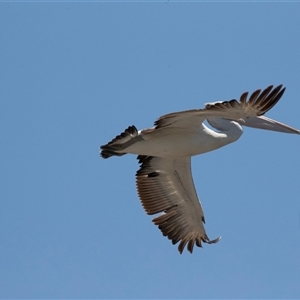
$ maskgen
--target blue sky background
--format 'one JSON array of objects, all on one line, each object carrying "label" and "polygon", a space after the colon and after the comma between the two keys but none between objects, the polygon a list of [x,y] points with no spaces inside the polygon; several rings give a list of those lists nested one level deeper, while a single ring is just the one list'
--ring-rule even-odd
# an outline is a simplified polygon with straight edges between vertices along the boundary
[{"label": "blue sky background", "polygon": [[207,102],[237,98],[241,93],[283,83],[287,88],[282,100],[266,115],[300,129],[300,93],[300,3],[172,3],[168,1],[161,3],[0,3],[1,49],[0,129],[1,133],[1,197],[0,298],[300,298],[300,136],[248,129],[239,141],[217,151],[192,158],[194,181],[205,212],[207,232],[210,238],[223,237],[218,244],[195,248],[192,255],[185,251],[182,256],[151,222],[152,217],[145,214],[136,193],[134,176],[139,164],[134,155],[104,160],[99,158],[99,146],[106,143],[133,123],[140,129],[150,127],[159,116],[169,112],[202,107]]}]

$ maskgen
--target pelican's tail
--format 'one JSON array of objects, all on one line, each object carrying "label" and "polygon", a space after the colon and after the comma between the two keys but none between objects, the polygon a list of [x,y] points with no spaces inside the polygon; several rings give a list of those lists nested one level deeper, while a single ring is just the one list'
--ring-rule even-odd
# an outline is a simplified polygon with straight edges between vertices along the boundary
[{"label": "pelican's tail", "polygon": [[102,158],[108,158],[112,156],[121,156],[127,153],[122,153],[118,152],[125,149],[133,143],[134,143],[133,139],[138,136],[138,132],[137,128],[134,125],[130,126],[123,132],[119,135],[117,136],[108,143],[106,145],[102,145],[100,148],[100,154]]}]

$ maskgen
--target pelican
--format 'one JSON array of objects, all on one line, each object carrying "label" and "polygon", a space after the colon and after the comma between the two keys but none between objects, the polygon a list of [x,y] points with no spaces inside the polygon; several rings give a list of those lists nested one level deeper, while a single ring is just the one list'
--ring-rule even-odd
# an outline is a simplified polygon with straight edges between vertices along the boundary
[{"label": "pelican", "polygon": [[[300,134],[300,131],[282,123],[263,116],[268,111],[279,101],[285,90],[281,84],[275,88],[271,85],[262,91],[258,89],[252,93],[248,100],[248,91],[242,94],[239,101],[235,99],[228,101],[209,103],[202,109],[196,109],[166,114],[156,120],[153,127],[137,131],[136,126],[129,126],[126,130],[106,144],[100,147],[100,154],[104,159],[114,156],[121,156],[129,153],[137,155],[140,167],[136,174],[136,184],[138,194],[145,212],[149,215],[161,214],[152,220],[158,227],[164,236],[168,237],[174,245],[179,242],[178,251],[182,253],[186,245],[189,252],[193,252],[194,245],[202,247],[201,242],[211,244],[219,241],[220,237],[210,241],[204,227],[205,219],[201,203],[198,198],[193,181],[191,171],[191,156],[197,155],[214,150],[234,142],[239,139],[243,132],[242,126],[257,128],[287,133]],[[206,120],[216,130],[212,130],[203,123]]]}]

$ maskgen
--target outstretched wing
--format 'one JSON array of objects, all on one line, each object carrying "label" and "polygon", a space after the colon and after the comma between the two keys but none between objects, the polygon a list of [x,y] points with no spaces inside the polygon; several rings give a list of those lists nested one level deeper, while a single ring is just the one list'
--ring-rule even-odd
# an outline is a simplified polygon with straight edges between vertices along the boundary
[{"label": "outstretched wing", "polygon": [[216,243],[220,238],[210,241],[205,231],[203,224],[205,221],[203,211],[195,190],[191,174],[190,157],[179,158],[177,159],[143,156],[139,155],[138,158],[141,165],[140,169],[136,174],[136,181],[138,193],[142,204],[147,214],[151,215],[163,212],[161,215],[153,219],[154,224],[157,225],[164,235],[171,239],[173,244],[180,242],[178,249],[181,254],[186,244],[188,250],[192,253],[195,242],[198,247],[201,247],[201,241],[208,243]]},{"label": "outstretched wing", "polygon": [[260,89],[253,92],[249,99],[247,101],[248,91],[242,94],[239,101],[235,100],[211,103],[206,104],[205,109],[197,109],[171,113],[160,117],[155,123],[157,129],[162,127],[169,126],[191,127],[201,123],[204,120],[210,117],[218,117],[233,120],[237,120],[260,116],[264,114],[274,106],[280,99],[286,89],[280,85],[274,88],[272,85],[261,91]]}]

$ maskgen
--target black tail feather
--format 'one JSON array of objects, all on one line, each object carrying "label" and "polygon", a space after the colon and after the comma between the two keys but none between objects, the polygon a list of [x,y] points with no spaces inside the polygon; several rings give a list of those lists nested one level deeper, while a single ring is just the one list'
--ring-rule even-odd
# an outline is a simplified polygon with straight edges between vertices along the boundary
[{"label": "black tail feather", "polygon": [[105,148],[101,150],[100,154],[102,158],[106,159],[112,156],[122,156],[126,154],[127,153],[118,153],[112,150],[108,149],[105,149]]},{"label": "black tail feather", "polygon": [[125,153],[120,153],[116,151],[121,150],[122,150],[127,147],[130,140],[138,135],[138,131],[136,127],[134,125],[130,126],[123,132],[119,135],[117,136],[108,143],[105,145],[100,146],[100,156],[105,159],[110,157],[113,156],[121,156],[127,154]]}]

